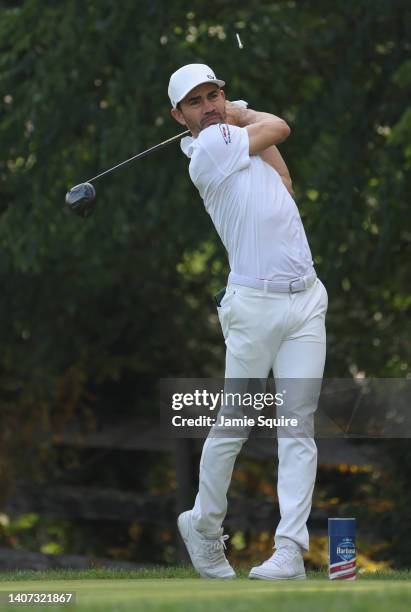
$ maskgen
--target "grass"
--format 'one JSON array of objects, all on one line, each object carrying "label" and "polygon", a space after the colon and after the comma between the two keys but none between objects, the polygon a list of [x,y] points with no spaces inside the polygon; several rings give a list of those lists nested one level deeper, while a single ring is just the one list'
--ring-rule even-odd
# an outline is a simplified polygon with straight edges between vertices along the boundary
[{"label": "grass", "polygon": [[[43,607],[30,606],[29,609],[65,610],[97,612],[241,612],[255,611],[260,612],[366,612],[407,611],[411,609],[411,573],[407,571],[361,574],[355,582],[330,582],[324,572],[310,572],[306,581],[290,581],[272,582],[247,580],[247,571],[240,571],[238,580],[231,581],[199,579],[190,567],[174,567],[134,571],[95,569],[87,571],[64,570],[43,572],[19,571],[0,574],[0,594],[9,591],[76,591],[77,602],[72,606],[51,606]],[[2,606],[1,610],[27,609],[27,606]]]}]

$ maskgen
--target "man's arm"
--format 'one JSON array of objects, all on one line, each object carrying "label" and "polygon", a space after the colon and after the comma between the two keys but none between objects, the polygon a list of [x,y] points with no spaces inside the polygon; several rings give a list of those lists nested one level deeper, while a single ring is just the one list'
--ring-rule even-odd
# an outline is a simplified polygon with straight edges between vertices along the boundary
[{"label": "man's arm", "polygon": [[268,113],[253,111],[255,110],[240,107],[226,100],[227,123],[247,128],[250,141],[250,155],[259,154],[262,159],[277,171],[290,194],[293,195],[292,184],[291,178],[287,167],[283,159],[275,145],[280,143],[288,137],[290,133],[290,129],[286,123],[280,118]]},{"label": "man's arm", "polygon": [[260,153],[260,157],[267,163],[277,171],[281,178],[290,195],[294,196],[291,177],[288,168],[277,147],[274,145],[264,151]]}]

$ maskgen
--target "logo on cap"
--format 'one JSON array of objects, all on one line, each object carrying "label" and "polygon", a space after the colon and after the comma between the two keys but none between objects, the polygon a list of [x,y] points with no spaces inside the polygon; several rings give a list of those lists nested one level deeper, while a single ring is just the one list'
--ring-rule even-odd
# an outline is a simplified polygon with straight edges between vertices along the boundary
[{"label": "logo on cap", "polygon": [[215,79],[215,75],[213,75],[207,74],[207,78],[211,79]]}]

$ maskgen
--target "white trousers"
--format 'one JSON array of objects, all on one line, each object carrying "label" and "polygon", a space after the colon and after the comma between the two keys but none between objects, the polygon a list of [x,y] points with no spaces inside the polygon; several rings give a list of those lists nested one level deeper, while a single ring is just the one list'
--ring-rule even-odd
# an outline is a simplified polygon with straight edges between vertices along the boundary
[{"label": "white trousers", "polygon": [[[321,379],[323,375],[326,349],[325,317],[328,303],[327,292],[318,278],[313,286],[299,293],[271,293],[234,284],[229,286],[219,309],[219,316],[227,348],[225,379],[258,378],[266,380],[272,368],[276,385],[282,379],[297,378],[299,385],[304,384],[303,379]],[[312,436],[296,437],[278,437],[278,478],[277,489],[281,519],[276,530],[275,539],[276,547],[291,540],[305,550],[309,550],[309,537],[306,525],[310,512],[317,467],[317,449]],[[209,436],[204,444],[200,464],[199,488],[192,514],[194,527],[209,538],[218,534],[227,511],[227,494],[236,458],[246,438],[229,438]],[[300,415],[313,421],[317,403],[311,391],[310,381],[307,380],[307,391],[292,408],[293,416]]]}]

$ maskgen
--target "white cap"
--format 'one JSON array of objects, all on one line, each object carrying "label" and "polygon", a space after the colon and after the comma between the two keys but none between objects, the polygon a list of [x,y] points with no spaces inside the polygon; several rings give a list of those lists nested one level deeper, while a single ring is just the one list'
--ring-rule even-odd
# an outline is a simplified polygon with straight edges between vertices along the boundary
[{"label": "white cap", "polygon": [[216,78],[214,71],[208,66],[204,64],[189,64],[182,67],[172,74],[169,83],[168,94],[173,108],[176,108],[177,104],[193,89],[199,85],[206,83],[214,83],[220,87],[224,86],[225,82]]}]

